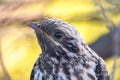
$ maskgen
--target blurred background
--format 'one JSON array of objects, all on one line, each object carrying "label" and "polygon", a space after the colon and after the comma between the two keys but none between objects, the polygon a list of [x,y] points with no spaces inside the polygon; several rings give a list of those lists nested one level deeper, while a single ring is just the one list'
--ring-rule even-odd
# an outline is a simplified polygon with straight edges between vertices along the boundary
[{"label": "blurred background", "polygon": [[30,74],[33,66],[36,60],[41,52],[41,48],[39,46],[35,35],[34,30],[27,26],[27,22],[28,23],[32,21],[39,20],[47,16],[48,17],[53,17],[61,19],[70,23],[76,27],[79,32],[83,35],[84,39],[89,45],[91,48],[95,50],[98,54],[99,55],[105,59],[109,72],[112,76],[111,80],[120,80],[120,57],[119,59],[120,51],[120,21],[120,0],[68,0],[0,0],[0,80],[29,80],[30,78]]}]

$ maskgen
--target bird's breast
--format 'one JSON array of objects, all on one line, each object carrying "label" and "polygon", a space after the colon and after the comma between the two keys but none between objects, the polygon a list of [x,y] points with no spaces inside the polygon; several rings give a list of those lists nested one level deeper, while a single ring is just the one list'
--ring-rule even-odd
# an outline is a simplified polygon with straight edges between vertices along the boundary
[{"label": "bird's breast", "polygon": [[59,61],[55,58],[51,57],[53,58],[48,58],[47,60],[47,57],[45,61],[44,59],[41,63],[40,61],[41,65],[39,67],[39,71],[36,72],[36,75],[40,75],[38,77],[42,78],[39,80],[97,80],[95,74],[94,69],[95,63],[91,61],[87,62],[89,61],[84,62],[83,60],[79,59],[72,59],[68,61],[68,60],[63,59],[63,58]]}]

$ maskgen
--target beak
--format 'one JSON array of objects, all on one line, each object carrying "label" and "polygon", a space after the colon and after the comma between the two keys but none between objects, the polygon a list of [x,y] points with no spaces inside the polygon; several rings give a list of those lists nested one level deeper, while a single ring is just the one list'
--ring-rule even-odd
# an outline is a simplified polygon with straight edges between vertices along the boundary
[{"label": "beak", "polygon": [[39,29],[37,28],[41,25],[40,24],[39,22],[32,22],[27,25],[34,29]]}]

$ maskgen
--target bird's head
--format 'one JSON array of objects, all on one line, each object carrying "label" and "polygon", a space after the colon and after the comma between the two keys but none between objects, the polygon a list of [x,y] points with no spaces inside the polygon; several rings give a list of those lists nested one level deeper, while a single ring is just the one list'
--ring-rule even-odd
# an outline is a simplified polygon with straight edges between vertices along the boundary
[{"label": "bird's head", "polygon": [[81,36],[75,28],[71,25],[61,20],[53,18],[45,18],[39,22],[31,22],[30,25],[35,31],[36,35],[38,39],[38,41],[42,49],[42,51],[46,52],[50,52],[53,51],[51,52],[58,50],[58,51],[62,50],[75,53],[79,53],[80,51],[81,43],[84,44],[84,41]]}]

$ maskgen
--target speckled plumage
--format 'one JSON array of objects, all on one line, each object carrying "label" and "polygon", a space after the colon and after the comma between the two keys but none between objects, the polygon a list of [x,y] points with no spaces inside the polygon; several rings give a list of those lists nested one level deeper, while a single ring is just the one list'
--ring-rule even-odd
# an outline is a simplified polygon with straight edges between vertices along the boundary
[{"label": "speckled plumage", "polygon": [[84,41],[82,37],[76,29],[71,25],[61,20],[53,18],[44,18],[42,21],[38,22],[34,22],[30,23],[30,25],[33,29],[34,28],[38,41],[42,49],[42,53],[38,59],[37,60],[34,66],[32,71],[30,80],[110,80],[109,77],[104,60],[100,57],[92,50],[88,47],[88,46]]}]

